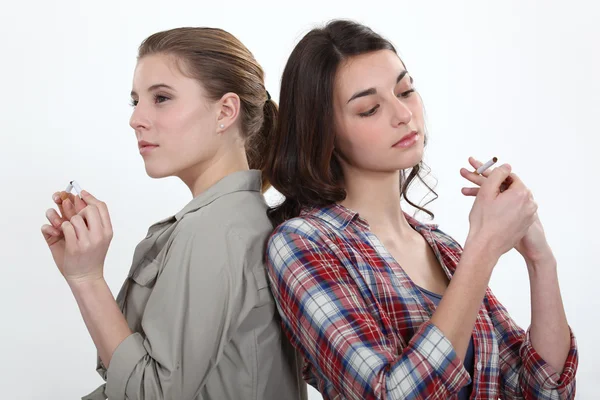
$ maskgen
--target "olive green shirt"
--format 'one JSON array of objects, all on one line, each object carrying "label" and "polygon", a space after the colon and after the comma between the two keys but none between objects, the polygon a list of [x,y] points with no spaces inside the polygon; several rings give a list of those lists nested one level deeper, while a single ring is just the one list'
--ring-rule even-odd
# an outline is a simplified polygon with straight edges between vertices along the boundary
[{"label": "olive green shirt", "polygon": [[87,400],[107,399],[113,400],[130,399],[223,400],[227,399],[258,400],[307,399],[306,388],[301,376],[299,358],[281,331],[276,308],[269,289],[263,258],[266,239],[273,229],[266,214],[267,206],[261,193],[261,176],[258,170],[236,172],[224,178],[195,198],[179,214],[150,226],[147,237],[136,247],[129,276],[116,299],[133,333],[116,348],[107,371],[98,358],[98,371],[107,383],[82,399]]}]

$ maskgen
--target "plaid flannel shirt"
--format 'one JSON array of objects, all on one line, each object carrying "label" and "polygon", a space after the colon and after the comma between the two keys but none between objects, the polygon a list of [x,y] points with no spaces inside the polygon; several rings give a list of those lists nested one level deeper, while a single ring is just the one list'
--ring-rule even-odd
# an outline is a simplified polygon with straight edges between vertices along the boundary
[{"label": "plaid flannel shirt", "polygon": [[[473,382],[472,399],[573,399],[575,394],[575,375],[578,363],[576,343],[572,331],[570,352],[560,375],[542,359],[532,346],[529,335],[516,324],[488,287],[473,330],[475,369],[472,378],[456,354],[451,343],[437,327],[430,322],[435,306],[414,284],[369,228],[368,223],[356,213],[340,205],[334,205],[303,210],[299,217],[284,222],[272,233],[267,246],[267,262],[271,287],[281,316],[284,331],[304,358],[304,379],[319,390],[326,399],[455,399],[461,387]],[[450,279],[457,266],[462,250],[459,244],[432,224],[423,224],[407,215],[410,225],[425,238]]]}]

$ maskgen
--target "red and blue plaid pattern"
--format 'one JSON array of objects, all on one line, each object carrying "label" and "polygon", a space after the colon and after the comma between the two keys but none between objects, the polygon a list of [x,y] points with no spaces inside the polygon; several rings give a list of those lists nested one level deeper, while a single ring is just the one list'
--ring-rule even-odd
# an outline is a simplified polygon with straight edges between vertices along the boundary
[{"label": "red and blue plaid pattern", "polygon": [[[454,399],[461,388],[471,382],[471,377],[456,354],[450,342],[430,320],[435,306],[415,285],[371,232],[367,223],[355,213],[340,205],[304,210],[299,217],[285,222],[274,231],[268,242],[267,261],[272,290],[280,312],[285,333],[305,357],[304,379],[321,392],[326,399]],[[488,288],[473,331],[475,358],[472,399],[573,399],[575,394],[575,377],[578,361],[575,339],[571,333],[571,349],[562,374],[557,374],[533,349],[527,332],[518,327]],[[425,225],[407,215],[409,222],[428,242],[447,274],[451,277],[459,261],[462,249],[458,243],[433,225]]]}]

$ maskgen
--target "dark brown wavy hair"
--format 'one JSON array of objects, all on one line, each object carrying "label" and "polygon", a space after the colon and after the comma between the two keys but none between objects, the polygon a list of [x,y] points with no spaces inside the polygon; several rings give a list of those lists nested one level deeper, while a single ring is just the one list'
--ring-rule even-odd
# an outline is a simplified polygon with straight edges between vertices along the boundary
[{"label": "dark brown wavy hair", "polygon": [[264,72],[250,51],[232,34],[221,29],[205,27],[183,27],[155,33],[144,40],[138,49],[138,59],[151,54],[164,54],[174,56],[182,73],[200,82],[210,100],[217,101],[226,93],[234,93],[239,96],[241,105],[241,132],[245,140],[245,146],[249,167],[263,171],[263,191],[270,187],[265,172],[265,155],[270,139],[274,134],[277,125],[278,111],[277,104],[270,99],[264,85]]},{"label": "dark brown wavy hair", "polygon": [[[299,215],[301,208],[326,206],[344,200],[346,196],[342,169],[334,153],[334,140],[335,136],[333,103],[334,83],[339,64],[350,57],[381,50],[397,51],[390,42],[363,25],[348,20],[333,20],[322,28],[313,29],[301,39],[289,57],[282,76],[279,111],[279,122],[268,153],[265,171],[273,187],[285,196],[285,201],[267,211],[274,225]],[[429,169],[421,162],[408,171],[401,171],[401,195],[409,204],[433,217],[433,213],[411,201],[407,196],[407,190],[416,177],[435,195],[426,205],[437,198],[437,194],[423,179],[422,172],[429,173]]]}]

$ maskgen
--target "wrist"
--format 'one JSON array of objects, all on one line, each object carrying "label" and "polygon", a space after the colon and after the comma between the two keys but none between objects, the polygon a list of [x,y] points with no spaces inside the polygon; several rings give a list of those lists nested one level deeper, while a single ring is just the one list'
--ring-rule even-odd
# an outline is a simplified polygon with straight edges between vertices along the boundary
[{"label": "wrist", "polygon": [[503,253],[497,249],[493,244],[492,240],[486,236],[478,233],[476,234],[469,232],[466,239],[465,244],[465,250],[468,249],[472,252],[477,253],[482,257],[491,261],[497,262]]},{"label": "wrist", "polygon": [[487,240],[482,236],[477,236],[469,234],[465,243],[463,254],[461,256],[461,260],[466,258],[474,260],[474,264],[478,265],[478,268],[487,267],[491,271],[497,263],[501,255],[499,252],[493,250],[488,240]]},{"label": "wrist", "polygon": [[101,275],[97,276],[87,276],[66,278],[67,283],[73,292],[88,292],[98,287],[106,284],[104,277]]},{"label": "wrist", "polygon": [[551,271],[556,271],[557,267],[557,262],[552,252],[548,252],[550,253],[544,255],[533,258],[525,258],[525,260],[527,267],[530,272]]},{"label": "wrist", "polygon": [[539,251],[534,254],[523,255],[525,262],[529,265],[535,266],[537,267],[541,265],[555,264],[556,262],[555,258],[550,248],[547,246],[543,250]]}]

